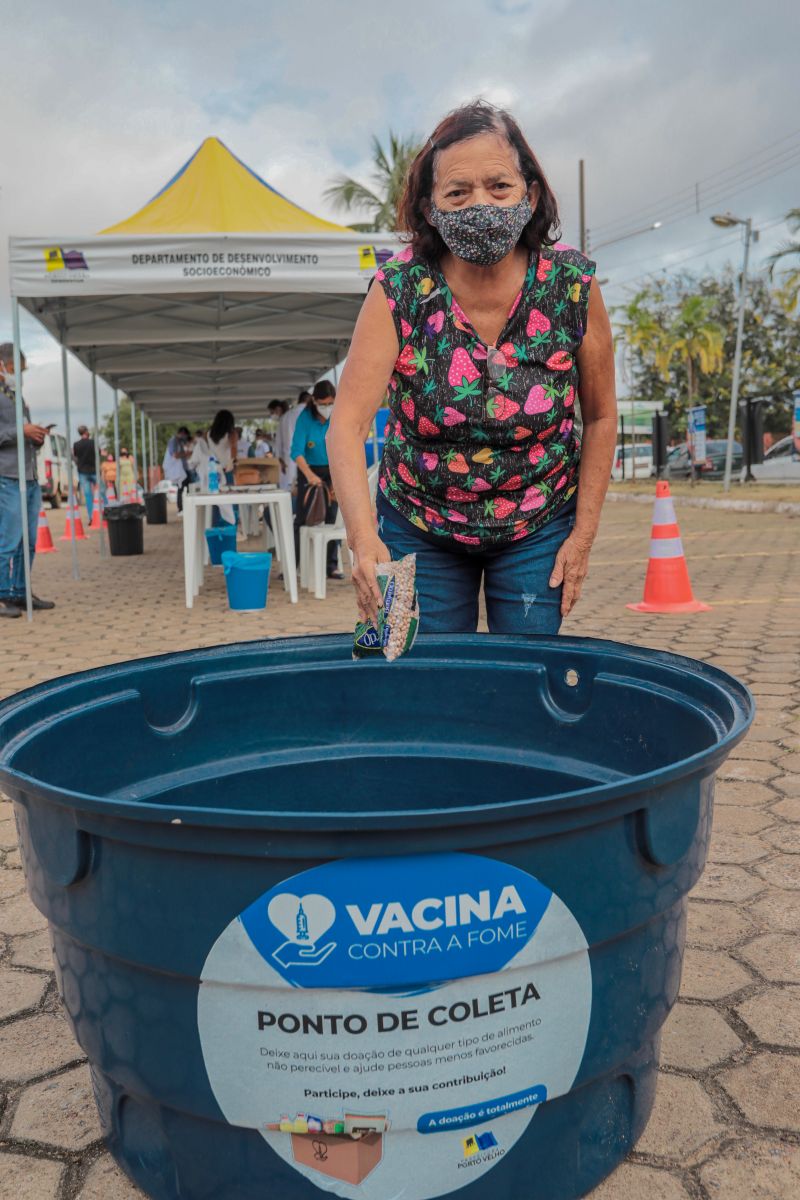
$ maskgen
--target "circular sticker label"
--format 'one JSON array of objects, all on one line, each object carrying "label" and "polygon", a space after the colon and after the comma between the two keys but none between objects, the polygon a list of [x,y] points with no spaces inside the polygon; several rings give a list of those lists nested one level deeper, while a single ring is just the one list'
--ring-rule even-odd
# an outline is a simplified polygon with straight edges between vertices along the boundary
[{"label": "circular sticker label", "polygon": [[296,875],[258,898],[224,929],[205,960],[198,997],[199,1034],[210,1085],[228,1122],[259,1131],[273,1150],[322,1191],[364,1200],[425,1200],[457,1190],[490,1171],[522,1135],[541,1103],[570,1091],[583,1058],[591,1013],[592,985],[587,941],[568,907],[533,876],[499,861],[466,853],[336,861]]}]

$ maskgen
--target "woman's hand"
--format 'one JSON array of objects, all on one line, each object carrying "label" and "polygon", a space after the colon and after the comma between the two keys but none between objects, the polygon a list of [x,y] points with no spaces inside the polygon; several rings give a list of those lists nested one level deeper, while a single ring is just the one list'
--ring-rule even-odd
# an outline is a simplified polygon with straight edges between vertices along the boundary
[{"label": "woman's hand", "polygon": [[322,484],[322,479],[317,475],[313,472],[308,472],[306,475],[306,480],[309,486],[318,486]]},{"label": "woman's hand", "polygon": [[549,587],[554,588],[562,584],[561,615],[565,618],[579,600],[584,582],[588,574],[588,565],[592,544],[592,540],[574,531],[563,543],[557,554],[554,567],[549,580]]},{"label": "woman's hand", "polygon": [[377,625],[378,610],[382,602],[382,597],[376,575],[376,564],[391,562],[391,553],[375,533],[353,541],[350,545],[354,558],[352,581],[356,591],[359,618]]}]

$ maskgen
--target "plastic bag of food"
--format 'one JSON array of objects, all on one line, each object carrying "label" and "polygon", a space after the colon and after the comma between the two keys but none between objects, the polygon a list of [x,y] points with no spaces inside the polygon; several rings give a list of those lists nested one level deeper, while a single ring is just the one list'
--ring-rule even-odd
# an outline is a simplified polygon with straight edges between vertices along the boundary
[{"label": "plastic bag of food", "polygon": [[376,565],[376,574],[383,601],[379,608],[377,628],[371,621],[359,621],[356,625],[354,636],[353,659],[383,656],[390,662],[411,650],[419,627],[419,613],[418,598],[415,586],[416,554],[410,554],[399,560]]}]

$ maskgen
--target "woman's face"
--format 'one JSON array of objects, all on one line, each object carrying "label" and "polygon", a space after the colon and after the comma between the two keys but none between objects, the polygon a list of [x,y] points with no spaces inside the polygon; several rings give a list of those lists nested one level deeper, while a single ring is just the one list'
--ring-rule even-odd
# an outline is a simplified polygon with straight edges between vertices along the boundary
[{"label": "woman's face", "polygon": [[538,198],[538,184],[533,184],[528,190],[519,167],[515,150],[504,137],[493,133],[485,133],[457,143],[439,152],[436,157],[436,174],[432,195],[433,203],[442,211],[451,211],[479,204],[490,204],[504,206],[516,205],[528,194],[533,209]]}]

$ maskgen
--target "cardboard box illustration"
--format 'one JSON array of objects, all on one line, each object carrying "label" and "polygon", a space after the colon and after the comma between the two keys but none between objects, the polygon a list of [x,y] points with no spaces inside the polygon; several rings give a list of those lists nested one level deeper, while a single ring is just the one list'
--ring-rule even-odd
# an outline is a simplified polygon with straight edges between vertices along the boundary
[{"label": "cardboard box illustration", "polygon": [[379,1164],[382,1157],[383,1134],[369,1133],[358,1139],[320,1133],[297,1134],[292,1133],[292,1149],[295,1162],[352,1185],[359,1185]]}]

